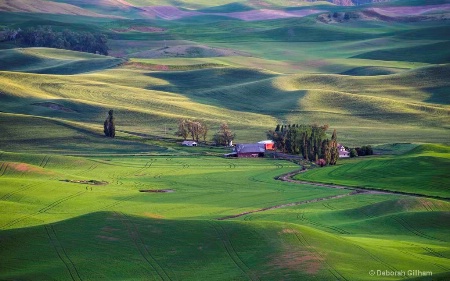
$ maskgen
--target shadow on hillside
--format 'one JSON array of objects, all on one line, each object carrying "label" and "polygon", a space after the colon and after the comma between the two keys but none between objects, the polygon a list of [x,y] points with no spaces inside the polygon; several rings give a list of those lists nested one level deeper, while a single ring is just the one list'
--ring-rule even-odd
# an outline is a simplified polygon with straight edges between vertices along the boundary
[{"label": "shadow on hillside", "polygon": [[[144,280],[156,278],[166,280],[191,280],[195,279],[214,280],[219,276],[222,280],[245,279],[249,276],[264,277],[273,280],[281,280],[286,273],[304,279],[308,274],[299,270],[284,268],[284,270],[271,270],[271,265],[267,263],[280,251],[284,250],[283,245],[298,244],[287,237],[276,237],[281,227],[270,226],[260,229],[254,225],[246,225],[234,222],[199,221],[191,220],[168,220],[153,218],[159,216],[149,212],[140,217],[133,216],[120,212],[97,212],[55,223],[20,229],[2,231],[2,247],[8,260],[7,264],[9,268],[15,268],[8,275],[21,280],[44,279],[50,267],[56,279],[70,279],[70,276],[77,276],[81,280],[85,279],[100,280],[122,280],[131,278]],[[326,280],[328,272],[317,274]],[[29,258],[35,253],[39,253],[39,259]],[[272,243],[270,239],[277,239],[277,243]]]},{"label": "shadow on hillside", "polygon": [[167,81],[170,85],[160,86],[153,86],[148,89],[155,90],[166,91],[181,94],[196,102],[214,106],[221,107],[231,110],[264,114],[278,118],[285,118],[287,114],[299,109],[299,101],[304,95],[305,91],[295,91],[289,92],[278,89],[272,84],[273,80],[277,75],[249,69],[229,68],[217,68],[215,69],[208,69],[178,72],[153,72],[148,74],[149,76],[161,79]]}]

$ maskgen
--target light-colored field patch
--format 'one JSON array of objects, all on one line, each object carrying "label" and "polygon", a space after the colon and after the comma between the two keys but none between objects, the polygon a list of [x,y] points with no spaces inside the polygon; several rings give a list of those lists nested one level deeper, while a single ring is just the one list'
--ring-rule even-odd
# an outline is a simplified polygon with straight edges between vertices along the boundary
[{"label": "light-colored field patch", "polygon": [[437,12],[450,12],[450,4],[444,4],[440,5],[415,6],[391,7],[371,8],[367,10],[372,10],[380,14],[393,17],[404,16],[409,16],[420,15],[428,13]]},{"label": "light-colored field patch", "polygon": [[25,163],[7,162],[3,162],[7,168],[5,168],[14,171],[12,172],[31,173],[45,175],[47,175],[54,174],[50,171],[46,170],[43,168]]},{"label": "light-colored field patch", "polygon": [[164,219],[165,217],[163,215],[154,213],[145,212],[144,215],[146,217],[154,219]]},{"label": "light-colored field patch", "polygon": [[62,3],[57,3],[52,1],[32,0],[5,0],[0,2],[0,11],[13,12],[39,13],[58,14],[77,15],[94,17],[115,18],[121,18],[117,16],[99,14],[73,5]]},{"label": "light-colored field patch", "polygon": [[96,237],[103,240],[112,241],[118,241],[121,239],[114,237],[101,235],[97,235]]},{"label": "light-colored field patch", "polygon": [[279,233],[284,234],[291,234],[298,233],[298,231],[294,229],[286,228],[284,229]]},{"label": "light-colored field patch", "polygon": [[295,250],[292,249],[284,251],[283,254],[277,256],[273,259],[271,264],[281,269],[282,268],[297,271],[303,271],[311,275],[317,274],[323,266],[324,259],[318,256],[311,251],[303,250]]},{"label": "light-colored field patch", "polygon": [[189,58],[215,57],[238,56],[248,56],[250,54],[236,50],[223,48],[215,48],[203,45],[179,45],[177,46],[166,47],[135,53],[132,54],[133,58],[168,58],[172,57]]},{"label": "light-colored field patch", "polygon": [[166,29],[157,27],[143,26],[130,26],[132,27],[125,28],[121,28],[111,29],[115,32],[119,32],[120,33],[136,31],[140,32],[149,33],[161,33],[166,31]]},{"label": "light-colored field patch", "polygon": [[75,111],[62,105],[56,103],[48,102],[44,102],[42,103],[35,103],[31,105],[33,105],[40,106],[48,108],[55,110],[67,112],[75,112]]},{"label": "light-colored field patch", "polygon": [[321,10],[312,10],[314,9],[291,11],[274,10],[268,9],[263,9],[259,10],[241,12],[237,12],[224,14],[214,14],[219,15],[231,17],[246,21],[251,21],[268,20],[288,18],[293,18],[304,17],[309,15],[324,12]]},{"label": "light-colored field patch", "polygon": [[192,11],[181,10],[175,7],[171,6],[149,6],[147,7],[140,7],[145,11],[148,16],[161,18],[167,20],[176,20],[188,17],[199,16],[218,16],[229,17],[247,21],[271,20],[275,19],[292,18],[304,17],[309,15],[324,12],[321,10],[308,9],[300,10],[286,11],[282,10],[264,9],[260,9],[248,11],[239,12],[223,13],[207,13]]}]

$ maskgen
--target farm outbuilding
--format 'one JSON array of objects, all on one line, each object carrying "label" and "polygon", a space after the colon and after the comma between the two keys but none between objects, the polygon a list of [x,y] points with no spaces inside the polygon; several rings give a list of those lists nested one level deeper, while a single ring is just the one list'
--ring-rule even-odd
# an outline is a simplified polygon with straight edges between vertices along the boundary
[{"label": "farm outbuilding", "polygon": [[234,149],[233,153],[235,153],[237,157],[264,157],[265,150],[265,146],[264,144],[256,143],[252,143],[250,144],[237,144]]},{"label": "farm outbuilding", "polygon": [[197,142],[193,141],[186,141],[188,140],[182,142],[183,147],[184,146],[192,146],[190,147],[194,146],[197,146],[198,144]]},{"label": "farm outbuilding", "polygon": [[264,145],[265,150],[275,150],[275,143],[271,140],[263,140],[265,141],[261,141],[257,143],[260,144]]}]

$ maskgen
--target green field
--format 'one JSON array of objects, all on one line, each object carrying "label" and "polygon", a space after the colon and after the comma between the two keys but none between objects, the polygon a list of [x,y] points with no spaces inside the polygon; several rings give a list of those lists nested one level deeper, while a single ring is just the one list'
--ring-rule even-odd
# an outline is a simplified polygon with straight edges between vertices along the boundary
[{"label": "green field", "polygon": [[388,190],[433,196],[449,199],[450,196],[448,186],[450,178],[448,174],[448,168],[450,165],[449,147],[436,145],[420,145],[408,153],[398,156],[371,157],[341,161],[339,165],[322,169],[318,169],[297,175],[296,179],[311,181],[377,189]]},{"label": "green field", "polygon": [[[423,5],[449,5],[448,0],[403,0],[348,7],[337,6],[325,1],[138,0],[118,1],[57,0],[45,7],[29,6],[27,1],[0,3],[0,280],[408,280],[450,280],[450,176],[450,107],[449,6],[403,17],[394,13],[371,20],[366,9],[410,7],[403,12],[419,11]],[[376,155],[342,160],[335,166],[311,169],[294,177],[304,184],[276,180],[281,175],[302,169],[298,162],[276,159],[270,154],[261,159],[229,159],[221,157],[231,149],[212,145],[211,139],[223,121],[237,134],[234,143],[256,142],[267,138],[266,133],[278,124],[327,124],[338,133],[338,142],[350,147],[373,145]],[[4,40],[4,31],[47,25],[56,31],[99,32],[108,36],[109,56],[41,47],[25,47],[20,40]],[[182,147],[174,133],[181,118],[200,119],[209,126],[207,141],[198,147]],[[365,17],[329,24],[317,20],[318,14],[353,13]],[[103,137],[103,122],[112,108],[116,122],[116,138]],[[269,14],[301,13],[314,8],[318,13],[303,17],[264,19]],[[225,14],[241,16],[246,13],[256,18],[233,19]],[[201,16],[183,17],[190,12],[203,12]],[[114,17],[88,16],[93,12]],[[165,6],[155,12],[147,6]],[[9,12],[12,6],[23,11]]]},{"label": "green field", "polygon": [[[2,240],[1,278],[26,280],[49,279],[167,279],[187,280],[210,279],[228,280],[233,279],[269,280],[302,278],[376,280],[369,275],[369,270],[408,270],[412,268],[432,272],[434,276],[448,277],[449,230],[446,223],[450,208],[447,201],[391,195],[356,195],[320,202],[259,212],[230,221],[217,219],[261,208],[325,197],[348,194],[349,191],[285,183],[274,180],[273,177],[299,167],[289,162],[270,160],[229,160],[218,157],[129,156],[73,157],[48,154],[25,154],[5,152],[1,154],[1,205],[8,213],[0,217]],[[109,183],[105,185],[88,185],[68,181],[95,180]],[[140,190],[168,190],[174,191],[167,193],[138,192]],[[29,258],[39,252],[39,259]]]}]

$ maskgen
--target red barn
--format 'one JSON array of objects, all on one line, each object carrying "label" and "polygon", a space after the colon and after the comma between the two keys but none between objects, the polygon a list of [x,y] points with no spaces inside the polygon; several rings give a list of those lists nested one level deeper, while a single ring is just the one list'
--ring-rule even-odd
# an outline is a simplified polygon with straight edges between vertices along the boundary
[{"label": "red barn", "polygon": [[271,140],[263,140],[265,141],[261,141],[257,143],[260,144],[264,145],[265,150],[275,150],[275,145],[273,141]]}]

